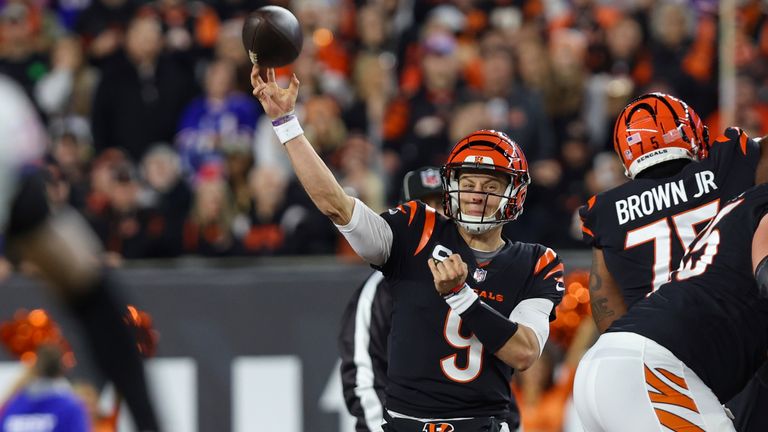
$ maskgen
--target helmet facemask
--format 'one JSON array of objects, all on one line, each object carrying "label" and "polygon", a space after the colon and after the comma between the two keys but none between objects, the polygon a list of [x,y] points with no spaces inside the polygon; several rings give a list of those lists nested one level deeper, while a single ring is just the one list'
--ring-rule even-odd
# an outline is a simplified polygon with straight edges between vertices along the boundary
[{"label": "helmet facemask", "polygon": [[[444,204],[446,216],[453,219],[470,234],[481,234],[487,232],[496,227],[516,219],[523,212],[523,205],[530,180],[527,171],[506,170],[500,171],[495,166],[484,167],[473,164],[460,164],[444,166],[442,177],[445,191]],[[469,190],[460,190],[460,176],[468,167],[480,174],[494,174],[499,173],[504,174],[507,179],[507,184],[501,193]],[[465,214],[461,209],[461,202],[463,194],[484,195],[482,215],[477,216]],[[488,205],[492,197],[499,197],[499,202],[495,210],[489,216]]]}]

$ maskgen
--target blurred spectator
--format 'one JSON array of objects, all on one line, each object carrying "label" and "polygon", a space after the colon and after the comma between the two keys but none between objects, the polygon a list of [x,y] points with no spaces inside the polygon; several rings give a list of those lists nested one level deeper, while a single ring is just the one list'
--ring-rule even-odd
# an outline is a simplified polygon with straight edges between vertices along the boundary
[{"label": "blurred spectator", "polygon": [[701,15],[697,21],[694,9],[684,2],[656,2],[651,15],[651,50],[654,74],[654,79],[669,83],[674,90],[674,94],[696,107],[702,117],[706,117],[716,108],[716,98],[704,96],[716,91],[716,86],[713,79],[715,71],[716,25],[713,19],[705,14]]},{"label": "blurred spectator", "polygon": [[80,209],[84,208],[88,189],[88,170],[93,152],[91,141],[90,128],[86,120],[80,117],[68,117],[54,119],[49,126],[52,138],[49,158],[54,162],[61,173],[62,178],[69,186],[69,203],[76,208]]},{"label": "blurred spectator", "polygon": [[[620,111],[631,99],[636,90],[633,81],[625,76],[614,76],[606,74],[599,74],[591,77],[588,82],[585,93],[586,104],[584,117],[590,138],[590,145],[594,151],[613,151],[613,125]],[[657,91],[649,89],[646,91]]]},{"label": "blurred spectator", "polygon": [[86,218],[97,217],[106,211],[109,203],[109,191],[112,186],[115,167],[126,160],[125,154],[117,149],[108,149],[102,153],[99,157],[94,160],[89,173],[90,178],[88,194],[86,198],[85,206],[81,211],[85,214]]},{"label": "blurred spectator", "polygon": [[584,65],[587,48],[587,41],[582,34],[574,30],[563,30],[554,31],[550,36],[549,50],[548,54],[552,72],[551,92],[558,95],[557,103],[550,101],[548,112],[556,131],[555,135],[558,142],[562,141],[563,137],[561,133],[566,129],[566,125],[575,120],[579,120],[582,114],[582,108],[584,104],[584,90],[586,78],[586,72]]},{"label": "blurred spectator", "polygon": [[[559,96],[555,83],[553,66],[548,52],[542,41],[538,40],[524,40],[519,43],[516,50],[517,57],[518,73],[522,86],[526,87],[539,93],[544,104],[546,112],[550,115],[559,110]],[[485,51],[491,50],[494,48],[485,48]]]},{"label": "blurred spectator", "polygon": [[228,184],[233,196],[235,207],[238,212],[245,210],[249,207],[250,197],[249,174],[254,165],[252,155],[249,148],[244,149],[230,149],[226,152],[224,162],[224,170]]},{"label": "blurred spectator", "polygon": [[47,56],[43,53],[38,51],[35,34],[34,25],[31,19],[29,7],[25,3],[17,2],[6,2],[0,11],[0,72],[9,76],[21,85],[33,100],[35,83],[43,77],[48,69],[48,63]]},{"label": "blurred spectator", "polygon": [[210,162],[223,160],[225,152],[239,151],[249,153],[255,126],[261,110],[253,97],[234,90],[235,66],[227,60],[219,60],[210,64],[206,70],[203,96],[192,101],[185,109],[179,122],[179,128],[176,138],[176,144],[181,156],[184,170],[193,177],[199,168]]},{"label": "blurred spectator", "polygon": [[356,15],[356,25],[360,54],[380,54],[385,51],[394,51],[393,39],[394,33],[392,27],[384,8],[381,3],[372,2],[359,8]]},{"label": "blurred spectator", "polygon": [[343,115],[345,123],[350,130],[363,133],[377,144],[381,143],[381,135],[384,122],[386,107],[389,101],[394,95],[395,87],[394,68],[392,62],[394,58],[386,54],[361,53],[355,60],[352,79],[355,97],[350,106],[345,110]]},{"label": "blurred spectator", "polygon": [[141,168],[141,173],[145,186],[142,191],[141,201],[146,213],[146,227],[148,243],[145,257],[174,257],[180,255],[182,251],[183,227],[187,216],[191,207],[192,193],[187,183],[182,176],[181,165],[179,157],[170,146],[159,144],[149,150],[142,161]]},{"label": "blurred spectator", "polygon": [[48,202],[51,212],[55,213],[60,211],[68,206],[70,201],[70,186],[64,177],[59,167],[54,163],[47,163],[45,169],[45,183]]},{"label": "blurred spectator", "polygon": [[305,102],[304,107],[305,113],[303,123],[305,134],[311,141],[316,148],[316,150],[321,157],[326,158],[342,146],[347,134],[346,128],[341,118],[340,108],[334,99],[328,96],[314,96]]},{"label": "blurred spectator", "polygon": [[[552,159],[556,154],[555,143],[551,123],[545,113],[542,101],[539,95],[516,83],[514,72],[514,59],[512,54],[509,50],[498,48],[482,53],[483,69],[483,85],[480,91],[480,95],[483,99],[488,101],[488,112],[494,129],[505,132],[522,147],[529,162],[533,163],[543,160]],[[536,173],[532,172],[532,179],[536,182]]]},{"label": "blurred spectator", "polygon": [[167,51],[172,52],[186,53],[190,55],[200,55],[208,49],[212,48],[216,41],[219,29],[219,19],[214,9],[201,1],[171,0],[158,0],[153,4],[163,24],[163,31],[165,38],[165,47]]},{"label": "blurred spectator", "polygon": [[214,55],[216,59],[227,61],[234,65],[236,70],[235,79],[235,88],[244,94],[249,94],[252,90],[250,82],[250,73],[252,64],[242,43],[242,35],[243,19],[232,19],[221,23],[214,49]]},{"label": "blurred spectator", "polygon": [[281,169],[267,166],[262,166],[251,171],[249,177],[250,205],[247,215],[249,228],[242,241],[244,250],[247,254],[270,255],[281,253],[291,241],[286,238],[296,235],[297,220],[290,221],[289,206],[286,194],[289,183],[285,174]]},{"label": "blurred spectator", "polygon": [[336,87],[343,84],[344,77],[348,76],[350,71],[350,55],[341,38],[337,37],[342,18],[347,15],[340,6],[341,2],[335,1],[321,1],[301,0],[291,2],[291,8],[295,14],[302,28],[303,33],[315,46],[314,59],[324,77],[320,82],[327,92],[333,92]]},{"label": "blurred spectator", "polygon": [[85,46],[90,57],[100,65],[102,61],[117,53],[122,45],[125,32],[137,8],[137,0],[92,0],[89,6],[76,17],[75,31],[84,38]]},{"label": "blurred spectator", "polygon": [[[65,367],[62,361],[63,354],[60,348],[54,345],[42,345],[36,350],[35,362],[20,379],[20,389],[4,405],[0,417],[0,431],[24,431],[33,430],[41,432],[91,432],[91,423],[83,402],[75,395],[69,382],[65,377]],[[34,430],[29,426],[34,424]]]},{"label": "blurred spectator", "polygon": [[194,196],[192,211],[184,225],[183,242],[183,248],[186,253],[196,254],[204,256],[224,256],[234,254],[238,249],[232,229],[234,218],[234,205],[226,183],[217,169],[210,166],[202,170],[199,174]]},{"label": "blurred spectator", "polygon": [[448,138],[451,143],[455,143],[464,137],[475,131],[482,129],[493,129],[493,125],[491,117],[489,113],[490,104],[481,100],[463,103],[457,106],[453,113],[449,123]]},{"label": "blurred spectator", "polygon": [[627,181],[628,179],[625,174],[623,166],[613,152],[603,152],[598,154],[594,157],[592,169],[588,171],[585,178],[586,190],[587,195],[591,196],[613,188]]},{"label": "blurred spectator", "polygon": [[631,76],[637,86],[641,87],[649,83],[652,78],[653,70],[650,55],[643,44],[644,37],[641,25],[634,19],[625,16],[607,30],[606,41],[608,52],[604,71],[613,75],[622,75]]},{"label": "blurred spectator", "polygon": [[146,214],[142,210],[140,204],[140,187],[134,166],[127,160],[123,160],[109,167],[107,182],[108,188],[105,195],[107,200],[100,212],[90,214],[88,219],[94,230],[105,246],[108,264],[120,266],[123,259],[140,258],[147,256],[149,239],[146,230]]},{"label": "blurred spectator", "polygon": [[[763,100],[758,99],[757,86],[754,79],[750,76],[745,74],[740,74],[737,79],[736,92],[735,97],[736,101],[734,124],[741,128],[751,137],[759,137],[768,134],[768,104]],[[725,129],[728,125],[722,124],[720,111],[718,110],[706,119],[706,123],[713,139],[722,134]]]},{"label": "blurred spectator", "polygon": [[405,95],[399,97],[390,104],[385,121],[383,159],[385,171],[390,177],[388,202],[396,202],[399,189],[400,180],[406,172],[428,165],[439,165],[444,161],[446,152],[450,145],[448,138],[448,122],[455,103],[459,86],[459,64],[454,55],[456,50],[456,40],[450,34],[436,33],[427,37],[422,44],[423,56],[421,60],[422,82],[417,92],[411,96]]},{"label": "blurred spectator", "polygon": [[91,106],[98,77],[97,71],[88,65],[84,57],[80,40],[76,37],[68,36],[57,40],[51,53],[51,70],[38,81],[35,88],[36,101],[43,111],[50,116],[60,116],[73,115],[89,119],[91,112]]},{"label": "blurred spectator", "polygon": [[119,56],[105,68],[102,78],[97,88],[93,109],[92,122],[94,141],[97,151],[112,147],[123,148],[134,161],[139,161],[150,145],[156,141],[172,141],[179,115],[191,97],[193,89],[190,72],[180,66],[170,57],[162,54],[162,36],[160,22],[152,15],[136,17],[131,23],[126,34],[125,54]]},{"label": "blurred spectator", "polygon": [[385,185],[380,176],[374,169],[374,157],[375,147],[365,136],[358,134],[352,134],[347,139],[339,152],[338,158],[339,174],[339,182],[343,187],[353,190],[355,195],[378,214],[385,210]]}]

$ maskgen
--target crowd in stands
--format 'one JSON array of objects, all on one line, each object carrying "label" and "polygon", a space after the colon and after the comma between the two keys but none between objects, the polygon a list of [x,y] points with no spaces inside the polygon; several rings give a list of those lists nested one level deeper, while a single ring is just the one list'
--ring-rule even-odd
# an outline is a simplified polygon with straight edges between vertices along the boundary
[{"label": "crowd in stands", "polygon": [[[301,81],[298,115],[309,139],[346,188],[379,212],[397,203],[403,174],[424,165],[441,165],[453,142],[479,127],[504,131],[520,144],[528,157],[533,181],[521,219],[505,227],[510,238],[562,248],[582,247],[575,210],[592,195],[625,181],[624,172],[612,152],[612,126],[618,112],[634,95],[657,90],[682,97],[706,119],[714,136],[719,135],[717,47],[718,1],[622,0],[288,0],[267,2],[254,0],[185,1],[181,0],[2,0],[0,10],[0,72],[15,78],[35,103],[51,134],[44,166],[53,209],[76,208],[93,225],[115,264],[124,259],[180,256],[285,255],[350,253],[333,226],[317,211],[299,187],[267,117],[250,91],[249,76],[251,65],[241,41],[242,17],[266,2],[287,7],[297,15],[305,33],[302,53],[294,64],[278,70],[278,81],[296,73]],[[754,137],[768,133],[768,6],[760,0],[744,0],[738,10],[736,62],[738,67],[737,124]]]}]

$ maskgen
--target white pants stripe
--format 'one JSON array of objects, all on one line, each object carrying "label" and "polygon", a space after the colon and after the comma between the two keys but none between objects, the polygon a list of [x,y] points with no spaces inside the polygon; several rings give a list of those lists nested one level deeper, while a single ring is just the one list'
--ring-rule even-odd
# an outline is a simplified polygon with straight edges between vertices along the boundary
[{"label": "white pants stripe", "polygon": [[623,432],[682,431],[689,432],[708,431],[736,431],[721,404],[711,390],[681,361],[665,348],[651,340],[633,333],[608,333],[601,336],[596,343],[585,355],[578,366],[574,386],[574,403],[586,432]]}]

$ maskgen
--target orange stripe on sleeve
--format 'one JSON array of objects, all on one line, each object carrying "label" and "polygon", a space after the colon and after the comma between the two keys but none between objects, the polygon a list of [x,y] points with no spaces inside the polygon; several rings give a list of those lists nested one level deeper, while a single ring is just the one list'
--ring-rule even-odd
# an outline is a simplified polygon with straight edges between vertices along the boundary
[{"label": "orange stripe on sleeve", "polygon": [[418,254],[426,245],[431,237],[432,236],[435,224],[436,214],[434,209],[425,206],[426,210],[426,215],[423,229],[419,243],[417,248],[415,252],[414,251],[414,256]]},{"label": "orange stripe on sleeve", "polygon": [[594,205],[596,201],[596,196],[594,195],[590,198],[589,199],[587,203],[589,209],[591,210]]},{"label": "orange stripe on sleeve", "polygon": [[654,410],[661,424],[665,427],[673,431],[688,432],[705,432],[703,429],[692,423],[684,418],[670,412],[656,408]]},{"label": "orange stripe on sleeve", "polygon": [[589,235],[589,236],[594,237],[594,233],[588,228],[587,227],[582,225],[582,232]]},{"label": "orange stripe on sleeve", "polygon": [[561,263],[556,266],[549,272],[545,275],[543,279],[547,279],[548,278],[554,274],[558,272],[564,272],[564,265],[565,264]]},{"label": "orange stripe on sleeve", "polygon": [[417,205],[415,201],[410,201],[405,204],[409,207],[410,211],[408,223],[409,227],[414,219],[414,218],[417,211]]},{"label": "orange stripe on sleeve", "polygon": [[743,154],[746,156],[747,152],[747,142],[748,138],[745,132],[740,131],[740,148]]},{"label": "orange stripe on sleeve", "polygon": [[536,264],[534,271],[534,275],[537,275],[539,273],[557,257],[555,253],[551,248],[547,248],[544,254],[540,256]]}]

